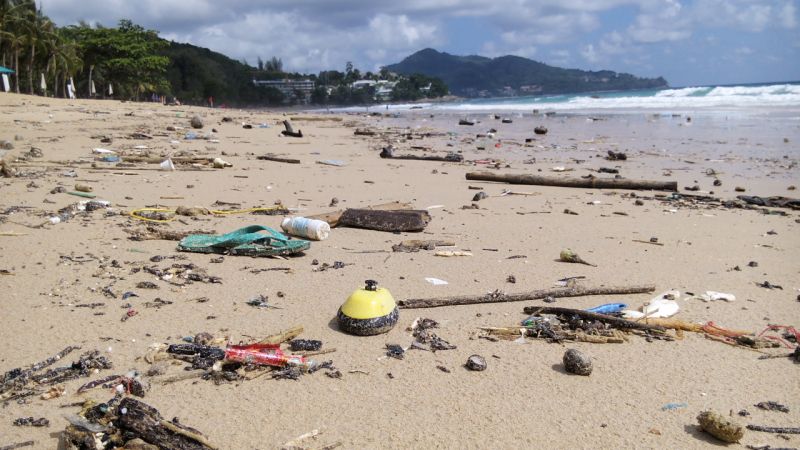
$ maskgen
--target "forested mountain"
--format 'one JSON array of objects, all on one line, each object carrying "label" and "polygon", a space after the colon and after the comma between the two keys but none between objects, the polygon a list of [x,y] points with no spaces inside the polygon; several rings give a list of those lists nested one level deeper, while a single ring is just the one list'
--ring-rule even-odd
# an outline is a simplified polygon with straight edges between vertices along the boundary
[{"label": "forested mountain", "polygon": [[572,93],[598,91],[644,89],[668,86],[664,78],[640,78],[630,74],[607,71],[588,71],[560,68],[517,56],[505,56],[494,58],[488,58],[480,56],[458,56],[441,52],[428,48],[412,54],[399,63],[386,67],[390,71],[401,74],[419,73],[440,78],[446,83],[453,94],[467,97],[488,96],[503,96]]}]

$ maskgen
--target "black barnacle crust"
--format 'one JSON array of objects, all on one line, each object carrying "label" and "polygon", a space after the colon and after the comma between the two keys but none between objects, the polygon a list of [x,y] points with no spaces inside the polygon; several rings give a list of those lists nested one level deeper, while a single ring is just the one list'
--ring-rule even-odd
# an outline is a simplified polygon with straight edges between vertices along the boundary
[{"label": "black barnacle crust", "polygon": [[355,319],[345,315],[340,309],[337,314],[337,318],[340,329],[350,334],[365,336],[375,335],[385,333],[391,330],[397,324],[399,317],[399,309],[396,307],[387,315],[369,319]]}]

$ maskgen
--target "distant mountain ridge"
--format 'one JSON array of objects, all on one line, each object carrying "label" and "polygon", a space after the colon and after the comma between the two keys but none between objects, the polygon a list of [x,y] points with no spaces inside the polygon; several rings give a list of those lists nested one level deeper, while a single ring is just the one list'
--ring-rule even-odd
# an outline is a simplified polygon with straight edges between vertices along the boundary
[{"label": "distant mountain ridge", "polygon": [[599,71],[589,71],[559,68],[525,58],[511,55],[492,58],[474,55],[466,56],[457,56],[427,48],[409,56],[399,63],[386,66],[389,71],[406,75],[417,73],[440,78],[446,83],[453,94],[466,97],[484,97],[576,93],[582,92],[644,89],[667,87],[668,83],[663,77],[653,78],[642,78],[629,74],[605,70]]}]

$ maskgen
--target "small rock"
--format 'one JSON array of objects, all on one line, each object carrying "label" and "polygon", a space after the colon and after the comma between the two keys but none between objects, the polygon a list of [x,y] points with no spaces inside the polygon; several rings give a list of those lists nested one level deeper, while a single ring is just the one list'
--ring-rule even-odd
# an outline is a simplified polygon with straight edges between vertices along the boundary
[{"label": "small rock", "polygon": [[738,186],[733,189],[737,192],[745,192],[745,188]]},{"label": "small rock", "polygon": [[402,360],[404,357],[405,350],[399,345],[393,344],[386,344],[387,351],[386,356],[397,359]]},{"label": "small rock", "polygon": [[645,203],[641,200],[638,199],[633,203],[637,206],[643,206],[644,204]]},{"label": "small rock", "polygon": [[336,197],[333,197],[330,202],[329,205],[329,207],[334,207],[338,205],[339,201],[340,200]]},{"label": "small rock", "polygon": [[160,361],[151,365],[148,369],[146,373],[149,377],[150,376],[164,375],[167,371],[169,367],[169,362],[165,361]]},{"label": "small rock", "polygon": [[196,334],[193,339],[194,343],[196,343],[200,345],[209,345],[210,342],[214,339],[213,335],[207,332],[201,332],[197,334]]},{"label": "small rock", "polygon": [[486,359],[479,355],[471,355],[468,359],[465,365],[468,370],[475,371],[484,371],[487,367]]},{"label": "small rock", "polygon": [[476,193],[473,198],[472,201],[479,201],[488,197],[488,196],[485,192],[481,191],[481,192]]},{"label": "small rock", "polygon": [[14,148],[14,146],[12,142],[5,140],[0,140],[0,149],[7,150],[13,150]]},{"label": "small rock", "polygon": [[563,363],[566,371],[578,375],[587,376],[591,374],[593,367],[591,359],[589,356],[584,354],[576,349],[568,349],[564,354],[563,359]]},{"label": "small rock", "polygon": [[721,180],[717,179],[715,179],[713,183],[714,186],[721,186],[722,184]]},{"label": "small rock", "polygon": [[202,118],[198,116],[193,116],[190,122],[191,126],[196,129],[200,129],[204,126]]},{"label": "small rock", "polygon": [[543,135],[547,134],[548,130],[546,127],[542,126],[539,126],[534,129],[535,134],[539,135]]},{"label": "small rock", "polygon": [[713,411],[704,411],[697,416],[700,429],[722,441],[730,443],[735,443],[740,441],[744,435],[744,428],[739,424]]}]

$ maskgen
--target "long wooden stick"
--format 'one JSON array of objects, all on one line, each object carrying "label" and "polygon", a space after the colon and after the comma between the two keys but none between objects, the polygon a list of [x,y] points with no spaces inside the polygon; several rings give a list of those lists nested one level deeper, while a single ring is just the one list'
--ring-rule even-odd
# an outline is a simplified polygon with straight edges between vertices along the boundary
[{"label": "long wooden stick", "polygon": [[625,329],[648,330],[664,331],[664,327],[637,322],[606,315],[578,309],[558,307],[540,306],[532,306],[523,308],[526,314],[557,314],[572,315],[580,317],[584,319],[600,321],[612,325],[616,327]]},{"label": "long wooden stick", "polygon": [[280,344],[288,341],[295,338],[299,335],[304,331],[303,326],[298,325],[289,329],[276,334],[265,338],[258,343],[261,344]]},{"label": "long wooden stick", "polygon": [[747,428],[751,430],[763,432],[785,434],[800,434],[800,427],[779,427],[765,426],[752,424],[748,424]]},{"label": "long wooden stick", "polygon": [[176,426],[172,423],[166,420],[162,419],[159,423],[160,425],[174,433],[178,434],[195,441],[206,447],[215,450],[219,448],[210,443],[204,436]]},{"label": "long wooden stick", "polygon": [[269,155],[261,155],[256,158],[258,160],[262,160],[278,162],[293,164],[299,164],[302,162],[298,159],[290,158],[286,158]]},{"label": "long wooden stick", "polygon": [[448,297],[407,299],[398,302],[398,306],[405,309],[438,307],[445,306],[524,301],[542,299],[549,297],[558,298],[597,295],[621,295],[626,294],[649,293],[655,291],[655,285],[633,285],[635,286],[583,287],[579,286],[564,288],[538,290],[511,294],[499,293],[492,293],[476,296],[452,296]]},{"label": "long wooden stick", "polygon": [[548,177],[524,174],[505,174],[489,172],[471,172],[466,174],[466,180],[493,181],[515,184],[582,188],[606,188],[617,189],[677,191],[677,181],[664,181],[600,178],[570,178]]}]

